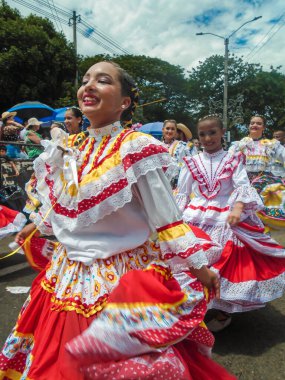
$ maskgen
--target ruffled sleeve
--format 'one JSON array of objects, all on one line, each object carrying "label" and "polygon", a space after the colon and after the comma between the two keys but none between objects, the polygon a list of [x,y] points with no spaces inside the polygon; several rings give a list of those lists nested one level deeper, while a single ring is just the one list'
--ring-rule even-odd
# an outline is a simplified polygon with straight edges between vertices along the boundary
[{"label": "ruffled sleeve", "polygon": [[282,163],[284,166],[285,164],[285,147],[282,145],[281,145],[279,141],[278,141],[276,145],[275,155],[275,159]]},{"label": "ruffled sleeve", "polygon": [[137,185],[138,195],[143,205],[147,215],[151,229],[157,232],[157,241],[160,246],[162,258],[166,259],[170,259],[177,256],[186,260],[190,267],[199,268],[208,264],[207,259],[197,239],[189,226],[182,221],[182,215],[176,204],[169,184],[162,170],[155,170],[138,179]]},{"label": "ruffled sleeve", "polygon": [[236,202],[241,202],[245,205],[244,210],[245,213],[248,213],[249,211],[254,212],[260,210],[264,207],[262,201],[257,192],[254,188],[250,183],[244,164],[243,159],[243,155],[239,152],[238,161],[238,165],[234,168],[232,178],[234,190],[229,198],[228,203],[230,206],[232,208]]},{"label": "ruffled sleeve", "polygon": [[235,154],[235,153],[240,151],[239,145],[239,141],[233,141],[228,150],[229,153],[234,154]]},{"label": "ruffled sleeve", "polygon": [[193,179],[193,178],[187,166],[185,165],[182,169],[180,173],[178,181],[178,185],[175,194],[175,199],[178,206],[181,211],[182,213],[188,204],[190,199],[189,198],[192,191]]},{"label": "ruffled sleeve", "polygon": [[[30,204],[34,205],[34,208],[30,207],[30,220],[35,224],[40,232],[45,235],[54,235],[51,220],[51,213],[53,206],[48,195],[48,185],[45,180],[45,176],[41,169],[45,164],[48,170],[59,171],[63,171],[64,161],[62,151],[57,147],[60,146],[64,149],[68,143],[68,135],[63,131],[58,128],[54,128],[52,132],[52,141],[42,140],[41,143],[45,149],[43,153],[34,161],[34,165],[35,175],[33,175],[32,180],[28,184],[26,189],[30,200]],[[25,208],[29,208],[27,204]]]}]

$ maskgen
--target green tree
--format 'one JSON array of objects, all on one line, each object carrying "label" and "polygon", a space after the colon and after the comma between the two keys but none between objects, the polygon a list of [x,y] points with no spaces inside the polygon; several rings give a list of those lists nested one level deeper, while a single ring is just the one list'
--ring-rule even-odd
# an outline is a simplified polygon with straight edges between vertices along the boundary
[{"label": "green tree", "polygon": [[[243,95],[244,100],[242,105],[244,121],[247,123],[250,117],[255,114],[261,114],[265,116],[268,121],[268,131],[270,135],[272,129],[282,122],[284,115],[285,76],[280,71],[280,67],[269,71],[264,71],[261,65],[248,63],[241,58],[231,55],[229,61],[228,97],[229,101],[236,99],[239,94]],[[195,68],[189,72],[188,83],[189,99],[191,99],[190,112],[195,121],[209,113],[209,100],[216,102],[220,102],[221,107],[216,112],[222,113],[223,92],[224,80],[224,56],[214,55],[202,62]],[[238,130],[232,127],[232,132],[237,135]],[[229,120],[229,128],[233,125],[232,120]]]},{"label": "green tree", "polygon": [[76,60],[72,44],[67,41],[63,34],[56,32],[53,25],[49,20],[33,15],[26,17],[22,17],[17,10],[10,8],[3,0],[0,9],[0,38],[1,42],[0,51],[0,69],[1,73],[0,82],[0,90],[2,95],[0,101],[0,109],[5,110],[17,103],[28,100],[38,100],[53,106],[57,99],[66,96],[66,91],[68,87],[72,93],[72,83],[74,79],[75,71],[75,64]]}]

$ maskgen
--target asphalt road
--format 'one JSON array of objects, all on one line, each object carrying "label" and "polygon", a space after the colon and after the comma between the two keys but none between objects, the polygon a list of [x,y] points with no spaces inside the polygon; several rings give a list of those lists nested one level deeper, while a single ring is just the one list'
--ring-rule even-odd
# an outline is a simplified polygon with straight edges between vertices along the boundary
[{"label": "asphalt road", "polygon": [[[235,314],[232,323],[228,328],[221,332],[216,334],[216,342],[213,355],[214,359],[224,366],[241,380],[285,380],[285,299],[284,297],[269,304],[264,308],[259,310],[241,314]],[[7,336],[14,325],[18,314],[21,307],[27,297],[27,294],[11,294],[6,289],[7,286],[30,286],[32,281],[36,275],[34,271],[28,267],[23,256],[18,254],[7,259],[0,261],[0,322],[0,342],[2,346]],[[0,252],[7,252],[7,241],[0,243]]]}]

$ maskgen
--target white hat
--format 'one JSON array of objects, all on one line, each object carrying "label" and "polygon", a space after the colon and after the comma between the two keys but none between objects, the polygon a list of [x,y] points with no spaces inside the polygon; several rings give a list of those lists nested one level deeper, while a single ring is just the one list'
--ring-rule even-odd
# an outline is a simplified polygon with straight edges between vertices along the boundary
[{"label": "white hat", "polygon": [[191,140],[192,138],[192,133],[189,128],[185,125],[181,123],[178,123],[177,125],[177,129],[183,132],[187,140]]},{"label": "white hat", "polygon": [[44,122],[39,121],[37,118],[33,117],[34,118],[30,118],[28,121],[28,125],[27,123],[26,129],[28,129],[33,126],[39,126]]},{"label": "white hat", "polygon": [[1,116],[2,120],[8,119],[7,118],[16,116],[17,113],[15,112],[11,112],[7,111],[3,113],[2,114]]}]

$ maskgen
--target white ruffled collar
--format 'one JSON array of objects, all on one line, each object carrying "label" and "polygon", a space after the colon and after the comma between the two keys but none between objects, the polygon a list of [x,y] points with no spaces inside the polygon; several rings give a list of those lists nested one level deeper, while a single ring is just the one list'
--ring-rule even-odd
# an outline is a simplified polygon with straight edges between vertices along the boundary
[{"label": "white ruffled collar", "polygon": [[213,158],[211,159],[218,157],[223,153],[225,153],[224,149],[222,147],[220,150],[214,153],[209,153],[204,150],[203,153],[204,156],[208,158]]},{"label": "white ruffled collar", "polygon": [[93,129],[89,129],[89,135],[90,137],[94,137],[97,141],[102,139],[104,136],[108,136],[109,134],[112,138],[113,137],[117,135],[122,131],[125,129],[121,126],[120,120],[115,122],[109,125],[99,128]]}]

